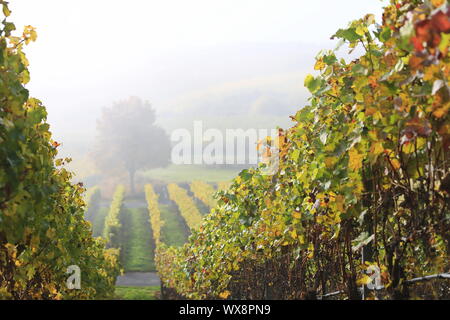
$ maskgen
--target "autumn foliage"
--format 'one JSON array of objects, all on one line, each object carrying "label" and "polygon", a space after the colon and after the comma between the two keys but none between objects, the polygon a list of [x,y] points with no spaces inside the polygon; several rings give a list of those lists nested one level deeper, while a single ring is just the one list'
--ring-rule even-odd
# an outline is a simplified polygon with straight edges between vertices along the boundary
[{"label": "autumn foliage", "polygon": [[[334,36],[352,51],[357,48],[365,52],[357,59],[350,61],[338,57],[335,51],[320,52],[314,68],[321,74],[305,78],[305,85],[312,94],[310,103],[293,115],[294,127],[279,132],[280,159],[279,170],[272,176],[262,175],[260,169],[243,170],[229,189],[220,193],[218,206],[205,218],[201,227],[194,231],[187,244],[181,248],[160,248],[157,258],[158,268],[164,285],[186,298],[261,299],[298,299],[317,298],[331,292],[341,292],[340,298],[361,299],[360,287],[372,280],[365,271],[376,266],[385,290],[365,292],[365,298],[390,298],[405,299],[419,297],[422,292],[406,281],[415,277],[450,271],[450,217],[449,204],[450,180],[449,167],[450,127],[448,116],[450,106],[449,5],[443,1],[393,0],[384,10],[381,25],[372,14],[352,22],[347,28],[338,30]],[[444,283],[444,289],[427,292],[435,298],[445,297],[449,285]]]},{"label": "autumn foliage", "polygon": [[[37,39],[36,31],[31,27],[26,27],[21,37],[13,36],[15,25],[3,19],[0,26],[0,217],[0,299],[78,299],[103,298],[111,296],[114,291],[115,279],[119,272],[117,261],[117,253],[113,250],[106,250],[102,239],[93,239],[90,224],[84,220],[85,206],[82,195],[85,190],[81,184],[74,185],[70,182],[72,174],[62,167],[68,159],[56,159],[59,143],[52,140],[49,126],[46,122],[46,109],[39,100],[29,97],[29,91],[23,86],[29,81],[28,62],[23,51],[25,45]],[[81,271],[81,290],[72,290],[65,284],[70,274],[66,274],[68,266],[77,265]],[[5,17],[9,16],[10,12],[6,2],[0,1]]]}]

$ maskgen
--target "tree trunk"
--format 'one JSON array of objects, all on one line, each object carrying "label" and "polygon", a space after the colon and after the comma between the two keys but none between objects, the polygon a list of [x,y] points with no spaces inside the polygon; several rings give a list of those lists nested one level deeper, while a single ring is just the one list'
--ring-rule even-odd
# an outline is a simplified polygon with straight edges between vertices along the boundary
[{"label": "tree trunk", "polygon": [[135,182],[134,184],[135,171],[134,169],[130,169],[129,171],[130,185],[130,191],[133,196],[135,193]]}]

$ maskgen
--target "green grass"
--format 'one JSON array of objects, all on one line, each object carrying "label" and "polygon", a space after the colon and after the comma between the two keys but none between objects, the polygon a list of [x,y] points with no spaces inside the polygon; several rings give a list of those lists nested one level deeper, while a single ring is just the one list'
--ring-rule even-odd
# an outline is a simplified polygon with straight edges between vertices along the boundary
[{"label": "green grass", "polygon": [[194,180],[199,180],[207,182],[214,182],[229,181],[236,177],[241,170],[239,169],[228,169],[208,168],[204,166],[196,165],[171,165],[166,168],[161,168],[149,170],[140,174],[146,178],[168,182],[190,182]]},{"label": "green grass", "polygon": [[136,271],[134,272],[140,271],[144,272],[151,271],[155,271],[154,258],[154,247],[150,223],[148,213],[145,208],[141,208],[137,209],[124,209],[123,227],[124,229],[123,258],[123,263],[125,271],[129,272]]},{"label": "green grass", "polygon": [[131,287],[117,286],[115,290],[115,294],[117,299],[122,300],[156,300],[157,298],[156,294],[158,294],[160,290],[160,286],[142,287]]},{"label": "green grass", "polygon": [[92,219],[93,231],[93,235],[94,237],[98,237],[102,236],[104,227],[105,219],[108,212],[109,208],[103,207],[98,210]]},{"label": "green grass", "polygon": [[160,204],[159,206],[161,213],[161,219],[165,222],[161,229],[161,241],[166,244],[172,246],[182,246],[187,240],[187,236],[185,231],[181,223],[180,223],[178,215],[174,208],[170,208],[172,206]]}]

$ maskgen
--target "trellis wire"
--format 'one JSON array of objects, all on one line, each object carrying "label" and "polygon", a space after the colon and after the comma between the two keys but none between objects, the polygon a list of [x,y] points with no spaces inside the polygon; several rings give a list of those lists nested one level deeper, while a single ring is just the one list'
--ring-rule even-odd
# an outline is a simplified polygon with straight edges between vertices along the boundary
[{"label": "trellis wire", "polygon": [[[434,279],[450,279],[450,273],[440,273],[442,274],[437,274],[420,277],[415,278],[408,280],[405,281],[406,284],[415,283],[423,281],[426,281]],[[344,291],[340,290],[338,291],[337,291],[318,296],[318,297],[321,301],[324,297],[325,298],[338,295],[344,293]],[[381,286],[379,287],[372,290],[380,290],[385,289],[385,286]]]}]

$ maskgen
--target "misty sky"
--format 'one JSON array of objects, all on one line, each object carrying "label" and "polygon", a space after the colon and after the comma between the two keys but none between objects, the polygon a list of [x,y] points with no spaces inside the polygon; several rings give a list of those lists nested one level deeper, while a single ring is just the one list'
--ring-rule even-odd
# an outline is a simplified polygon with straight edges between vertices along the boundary
[{"label": "misty sky", "polygon": [[82,126],[92,128],[101,108],[110,105],[113,101],[135,95],[152,102],[156,109],[168,108],[168,102],[189,93],[226,83],[290,72],[312,72],[312,58],[319,49],[334,47],[330,37],[338,28],[346,26],[348,22],[373,12],[379,20],[384,2],[377,0],[225,0],[76,0],[11,0],[12,20],[20,30],[27,24],[36,27],[39,35],[37,42],[25,49],[31,65],[31,82],[28,86],[32,96],[42,99],[49,112],[49,120],[57,134],[68,128]]}]

